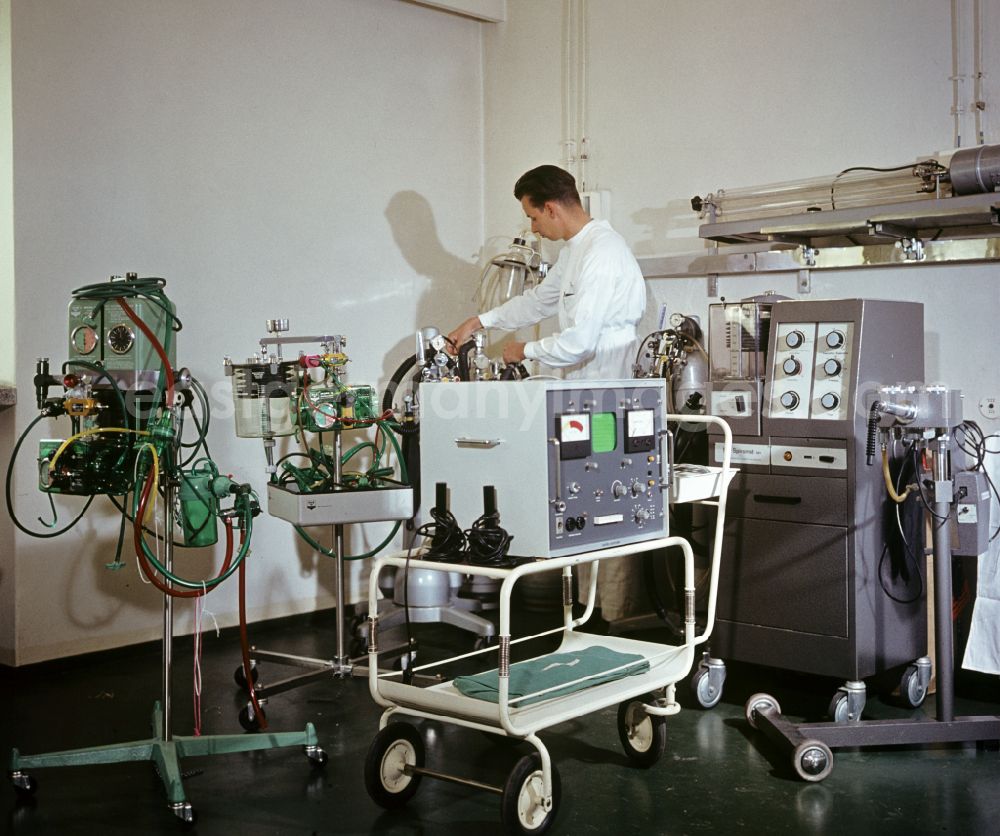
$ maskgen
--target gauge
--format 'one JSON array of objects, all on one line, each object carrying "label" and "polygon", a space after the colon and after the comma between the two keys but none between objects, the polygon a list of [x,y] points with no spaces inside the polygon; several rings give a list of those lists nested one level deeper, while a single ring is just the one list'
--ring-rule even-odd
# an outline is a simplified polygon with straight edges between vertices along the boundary
[{"label": "gauge", "polygon": [[126,325],[120,324],[111,328],[107,335],[107,343],[110,349],[115,353],[120,355],[126,353],[133,347],[135,339],[134,332]]},{"label": "gauge", "polygon": [[672,328],[677,329],[681,327],[687,317],[683,313],[675,312],[669,317],[669,323]]},{"label": "gauge", "polygon": [[95,349],[98,342],[98,337],[96,331],[90,325],[82,325],[72,331],[70,339],[72,348],[80,355],[90,355]]}]

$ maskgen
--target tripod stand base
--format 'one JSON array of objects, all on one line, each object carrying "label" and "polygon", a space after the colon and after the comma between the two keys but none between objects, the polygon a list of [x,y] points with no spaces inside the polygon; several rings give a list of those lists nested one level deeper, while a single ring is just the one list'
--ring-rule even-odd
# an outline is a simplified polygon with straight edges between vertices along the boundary
[{"label": "tripod stand base", "polygon": [[169,741],[163,738],[163,715],[159,701],[154,706],[152,717],[153,737],[146,740],[23,756],[16,748],[11,750],[10,777],[19,796],[32,796],[37,786],[27,770],[35,768],[80,766],[141,761],[154,762],[163,782],[170,811],[186,822],[194,821],[194,812],[184,793],[180,768],[180,758],[234,753],[303,745],[306,755],[314,766],[323,766],[327,760],[326,753],[319,747],[315,727],[308,722],[304,732],[187,736],[173,736]]}]

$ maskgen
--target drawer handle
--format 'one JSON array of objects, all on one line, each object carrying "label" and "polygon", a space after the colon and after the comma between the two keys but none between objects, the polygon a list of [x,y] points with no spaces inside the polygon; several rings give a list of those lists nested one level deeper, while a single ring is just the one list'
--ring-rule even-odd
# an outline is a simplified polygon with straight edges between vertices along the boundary
[{"label": "drawer handle", "polygon": [[774,495],[758,494],[754,494],[753,498],[755,502],[782,505],[800,505],[802,501],[801,497],[791,497]]}]

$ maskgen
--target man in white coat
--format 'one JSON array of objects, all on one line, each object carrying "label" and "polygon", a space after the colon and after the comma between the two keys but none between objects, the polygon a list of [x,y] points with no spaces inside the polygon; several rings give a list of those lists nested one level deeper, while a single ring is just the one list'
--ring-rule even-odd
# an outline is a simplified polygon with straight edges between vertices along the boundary
[{"label": "man in white coat", "polygon": [[[519,199],[534,233],[548,239],[568,242],[541,284],[491,310],[466,320],[448,335],[455,348],[463,346],[475,331],[485,327],[516,330],[557,314],[559,330],[551,336],[528,342],[509,341],[503,348],[503,360],[510,364],[529,358],[563,371],[567,379],[606,380],[630,378],[637,345],[637,326],[645,310],[646,292],[641,271],[625,240],[604,220],[593,220],[582,206],[573,176],[557,166],[544,165],[524,173],[514,186],[514,196]],[[629,568],[635,561],[619,560],[603,563],[599,573],[598,594],[603,618],[611,622],[627,615],[647,602],[641,588],[641,574]],[[589,571],[581,572],[580,582],[583,589],[589,581]]]},{"label": "man in white coat", "polygon": [[554,165],[542,165],[523,174],[514,186],[514,196],[520,200],[533,232],[545,238],[567,242],[542,283],[496,308],[466,320],[448,336],[456,348],[464,344],[477,329],[496,328],[512,331],[531,325],[557,313],[559,330],[551,336],[528,342],[509,341],[503,348],[503,361],[511,363],[532,359],[562,370],[569,379],[617,379],[630,377],[637,341],[637,325],[644,312],[646,295],[643,277],[635,258],[624,239],[604,220],[593,220],[582,206],[573,175]]}]

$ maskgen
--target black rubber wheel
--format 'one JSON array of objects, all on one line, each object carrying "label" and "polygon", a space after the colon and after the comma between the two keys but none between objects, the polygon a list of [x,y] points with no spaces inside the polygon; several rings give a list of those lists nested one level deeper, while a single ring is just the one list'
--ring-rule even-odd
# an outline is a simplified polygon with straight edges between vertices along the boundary
[{"label": "black rubber wheel", "polygon": [[693,675],[690,682],[692,692],[701,708],[712,709],[720,702],[723,691],[722,687],[714,687],[711,682],[710,673],[708,667],[700,667]]},{"label": "black rubber wheel", "polygon": [[261,726],[261,720],[266,717],[262,708],[259,709],[259,713],[255,710],[252,702],[248,702],[240,711],[238,719],[240,724],[243,729],[249,732],[256,732],[260,730]]},{"label": "black rubber wheel", "polygon": [[849,720],[849,703],[847,694],[838,690],[832,698],[827,711],[828,716],[832,721],[841,724],[846,724]]},{"label": "black rubber wheel", "polygon": [[619,736],[625,752],[631,761],[637,765],[646,768],[650,767],[658,761],[665,751],[667,738],[666,721],[664,717],[648,714],[642,705],[655,703],[656,698],[651,694],[621,703],[618,708],[617,721]]},{"label": "black rubber wheel", "polygon": [[542,834],[548,831],[556,817],[561,797],[561,782],[555,764],[551,764],[552,788],[552,801],[550,809],[546,812],[543,802],[543,781],[540,755],[535,752],[521,758],[515,765],[504,784],[501,805],[501,819],[506,832],[512,834]]},{"label": "black rubber wheel", "polygon": [[13,786],[18,802],[32,801],[37,791],[38,784],[35,778],[25,773],[20,773],[12,777]]},{"label": "black rubber wheel", "polygon": [[366,790],[374,802],[386,809],[394,809],[405,805],[417,791],[422,775],[409,773],[407,767],[423,768],[425,752],[423,740],[418,730],[409,723],[395,722],[388,725],[376,735],[368,751],[364,766],[364,779]]},{"label": "black rubber wheel", "polygon": [[927,695],[927,688],[921,686],[919,672],[916,666],[912,665],[907,667],[901,677],[899,689],[899,700],[904,707],[916,709],[920,707],[924,702]]},{"label": "black rubber wheel", "polygon": [[327,765],[329,759],[327,753],[322,749],[317,746],[306,746],[305,750],[311,766],[315,769],[321,769]]},{"label": "black rubber wheel", "polygon": [[[242,663],[235,669],[233,677],[236,684],[239,688],[245,691],[249,690],[247,681]],[[259,675],[259,671],[255,663],[251,661],[251,678],[254,684],[258,683]]]}]

